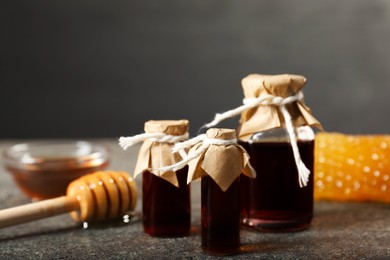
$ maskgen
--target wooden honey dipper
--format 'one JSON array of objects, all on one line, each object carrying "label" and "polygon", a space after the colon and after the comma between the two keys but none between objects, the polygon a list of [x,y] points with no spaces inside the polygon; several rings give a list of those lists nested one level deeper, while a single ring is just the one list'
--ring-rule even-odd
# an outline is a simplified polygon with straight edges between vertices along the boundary
[{"label": "wooden honey dipper", "polygon": [[134,210],[137,200],[137,187],[130,175],[125,172],[103,171],[99,171],[82,177],[71,182],[67,188],[67,195],[60,197],[37,202],[8,209],[0,210],[0,228],[6,227],[69,212],[74,220],[78,222],[92,222],[116,218],[125,215],[129,210]]}]

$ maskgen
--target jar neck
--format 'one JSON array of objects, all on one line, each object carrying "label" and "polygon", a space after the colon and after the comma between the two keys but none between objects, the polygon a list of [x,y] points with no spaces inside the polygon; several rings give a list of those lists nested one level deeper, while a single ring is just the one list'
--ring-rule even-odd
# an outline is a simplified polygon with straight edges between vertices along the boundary
[{"label": "jar neck", "polygon": [[[289,142],[290,140],[289,135],[286,128],[284,127],[277,127],[279,128],[275,128],[259,132],[253,134],[249,140],[247,142],[253,143],[264,142]],[[310,126],[305,125],[307,126],[303,126],[295,127],[295,133],[298,141],[313,141],[315,138],[315,129]]]}]

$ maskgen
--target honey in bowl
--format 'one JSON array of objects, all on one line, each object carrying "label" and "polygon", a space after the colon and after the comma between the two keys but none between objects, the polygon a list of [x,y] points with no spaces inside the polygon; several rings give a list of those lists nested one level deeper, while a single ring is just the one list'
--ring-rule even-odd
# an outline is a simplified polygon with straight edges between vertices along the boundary
[{"label": "honey in bowl", "polygon": [[63,141],[61,142],[33,142],[14,145],[6,150],[3,155],[3,160],[5,168],[10,172],[18,187],[27,195],[35,200],[47,199],[65,195],[68,184],[72,181],[82,176],[96,171],[105,169],[109,162],[109,153],[108,148],[102,145],[84,141]]}]

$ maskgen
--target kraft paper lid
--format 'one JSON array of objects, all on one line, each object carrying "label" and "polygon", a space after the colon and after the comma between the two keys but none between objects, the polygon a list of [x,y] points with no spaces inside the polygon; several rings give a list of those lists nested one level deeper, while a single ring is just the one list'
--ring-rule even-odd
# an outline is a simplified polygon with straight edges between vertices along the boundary
[{"label": "kraft paper lid", "polygon": [[233,129],[215,128],[211,128],[206,132],[206,136],[211,139],[232,140],[231,139],[236,139],[236,131]]},{"label": "kraft paper lid", "polygon": [[[243,91],[246,98],[257,98],[268,95],[278,96],[284,98],[286,98],[297,94],[303,88],[307,81],[305,77],[298,75],[285,74],[277,75],[269,75],[251,74],[244,78],[242,82]],[[283,116],[278,106],[272,105],[260,105],[260,106],[244,111],[241,116],[241,126],[239,134],[239,138],[243,140],[247,140],[255,133],[274,128],[280,127],[285,125]],[[297,127],[305,125],[316,126],[322,129],[321,124],[312,116],[311,111],[304,103],[302,99],[301,100],[285,105],[292,119],[293,125]]]},{"label": "kraft paper lid", "polygon": [[[174,143],[157,142],[150,139],[145,140],[139,151],[138,157],[134,172],[135,177],[144,171],[148,171],[166,180],[177,187],[178,187],[178,182],[176,172],[168,172],[161,176],[159,171],[147,169],[156,169],[177,163],[181,160],[181,156],[179,154],[171,152]],[[144,129],[146,133],[164,133],[168,135],[178,136],[187,133],[189,125],[188,120],[150,120],[145,123]]]},{"label": "kraft paper lid", "polygon": [[158,132],[163,133],[170,135],[181,135],[185,134],[188,130],[188,126],[189,124],[188,120],[152,120],[145,122],[144,129],[145,133],[154,133]]},{"label": "kraft paper lid", "polygon": [[[188,163],[189,168],[188,173],[188,182],[202,177],[208,175],[214,180],[223,191],[226,191],[234,181],[238,178],[241,173],[253,178],[256,176],[256,172],[249,163],[249,156],[244,148],[235,142],[228,145],[211,145],[198,157]],[[235,140],[236,136],[236,131],[232,129],[225,129],[211,128],[206,132],[206,136],[211,139],[231,140]],[[201,142],[190,149],[189,154],[195,151],[202,146]]]}]

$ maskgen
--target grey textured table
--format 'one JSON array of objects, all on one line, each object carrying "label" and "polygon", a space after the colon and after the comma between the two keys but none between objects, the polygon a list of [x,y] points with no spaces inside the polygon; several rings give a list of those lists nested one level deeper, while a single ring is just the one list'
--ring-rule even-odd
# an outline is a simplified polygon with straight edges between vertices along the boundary
[{"label": "grey textured table", "polygon": [[[116,226],[105,225],[98,227],[83,229],[72,221],[68,214],[11,227],[0,229],[0,259],[154,259],[188,258],[201,259],[214,258],[203,253],[200,247],[200,197],[199,182],[192,185],[192,230],[189,236],[181,238],[154,238],[144,233],[140,219],[141,204],[139,199],[137,207],[137,215],[129,224]],[[390,258],[390,205],[371,203],[351,203],[315,202],[315,215],[311,228],[305,231],[293,233],[259,233],[242,230],[241,235],[241,253],[231,258],[244,259],[251,257],[267,259],[271,258],[284,259],[328,259],[353,258],[357,259],[366,258]],[[18,190],[9,174],[2,168],[0,172],[0,209],[28,203],[28,199]],[[118,147],[115,140],[98,140],[107,144],[112,148],[112,162],[109,169],[132,171],[136,158],[138,147],[123,151]],[[0,152],[10,145],[20,142],[19,140],[2,140],[0,144]],[[139,189],[141,179],[137,179]]]}]

